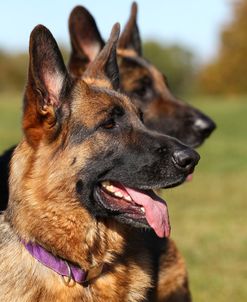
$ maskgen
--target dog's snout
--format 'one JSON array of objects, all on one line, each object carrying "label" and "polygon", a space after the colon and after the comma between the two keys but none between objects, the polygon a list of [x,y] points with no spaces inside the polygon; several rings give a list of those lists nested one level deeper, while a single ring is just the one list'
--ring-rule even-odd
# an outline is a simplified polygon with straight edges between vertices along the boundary
[{"label": "dog's snout", "polygon": [[201,117],[196,119],[193,126],[194,128],[195,129],[205,137],[207,137],[213,132],[216,127],[216,125],[211,119],[207,118],[201,118]]},{"label": "dog's snout", "polygon": [[192,171],[198,162],[200,158],[199,154],[195,151],[189,148],[187,148],[183,150],[177,150],[174,152],[172,157],[177,167],[183,170],[190,172]]}]

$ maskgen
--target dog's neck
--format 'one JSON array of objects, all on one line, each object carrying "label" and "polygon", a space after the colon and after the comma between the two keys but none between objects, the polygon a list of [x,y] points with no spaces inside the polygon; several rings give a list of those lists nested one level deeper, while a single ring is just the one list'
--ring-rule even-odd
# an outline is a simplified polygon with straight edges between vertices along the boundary
[{"label": "dog's neck", "polygon": [[80,284],[87,284],[96,278],[100,277],[103,272],[104,267],[104,263],[97,266],[92,267],[88,272],[79,267],[69,262],[54,255],[50,252],[46,250],[40,245],[36,243],[30,242],[25,242],[21,240],[22,243],[30,254],[43,265],[49,268],[61,276],[67,286],[70,286],[70,284],[76,282]]},{"label": "dog's neck", "polygon": [[[44,233],[29,232],[33,225],[34,232],[36,228],[42,228],[41,224],[39,225],[30,224],[30,230],[25,224],[25,228],[21,229],[19,218],[15,217],[11,221],[14,231],[26,241],[32,241],[41,244],[46,250],[51,252],[60,258],[65,259],[69,262],[74,263],[86,271],[90,271],[95,267],[99,267],[104,264],[112,266],[121,258],[121,256],[125,251],[125,238],[126,236],[118,231],[118,223],[111,221],[99,221],[83,226],[74,226],[75,230],[66,229],[63,225],[58,228],[54,226],[53,231],[48,233],[43,229]],[[52,229],[49,225],[48,230]],[[43,227],[47,226],[46,222]],[[6,212],[9,213],[11,209]]]}]

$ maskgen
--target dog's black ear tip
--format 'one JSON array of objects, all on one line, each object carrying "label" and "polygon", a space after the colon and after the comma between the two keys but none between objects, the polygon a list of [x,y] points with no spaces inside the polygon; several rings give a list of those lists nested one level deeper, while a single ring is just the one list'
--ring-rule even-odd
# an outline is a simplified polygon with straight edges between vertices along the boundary
[{"label": "dog's black ear tip", "polygon": [[53,38],[52,34],[51,33],[48,28],[41,24],[39,24],[35,26],[30,35],[30,44],[33,45],[33,42],[36,41],[38,43],[43,40],[49,38]]},{"label": "dog's black ear tip", "polygon": [[31,36],[42,33],[50,33],[50,32],[44,25],[40,24],[39,24],[35,26],[31,33]]},{"label": "dog's black ear tip", "polygon": [[78,5],[74,7],[70,14],[69,20],[70,18],[70,20],[74,18],[84,18],[90,16],[91,16],[91,15],[87,9],[84,6]]}]

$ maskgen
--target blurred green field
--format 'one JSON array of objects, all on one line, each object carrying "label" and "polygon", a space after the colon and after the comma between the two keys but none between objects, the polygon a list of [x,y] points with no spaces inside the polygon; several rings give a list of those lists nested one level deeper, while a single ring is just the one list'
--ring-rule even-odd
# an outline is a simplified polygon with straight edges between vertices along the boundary
[{"label": "blurred green field", "polygon": [[1,152],[10,146],[17,143],[20,139],[21,135],[21,125],[22,103],[22,95],[15,93],[5,93],[0,95],[0,152]]},{"label": "blurred green field", "polygon": [[172,226],[173,230],[172,235],[186,258],[194,301],[204,302],[209,301],[225,302],[236,301],[247,301],[247,289],[246,285],[247,271],[247,231],[246,224],[247,218],[246,211],[247,203],[246,199],[247,193],[246,179],[247,173],[247,98],[240,98],[223,100],[218,98],[212,99],[202,98],[193,103],[211,116],[217,122],[217,129],[210,139],[198,150],[201,156],[201,160],[195,172],[193,181],[163,194],[169,205]]},{"label": "blurred green field", "polygon": [[[225,100],[217,98],[200,98],[192,102],[199,108],[213,117],[217,124],[218,129],[199,151],[201,155],[201,160],[195,172],[193,181],[174,189],[166,190],[163,194],[169,205],[172,227],[172,235],[186,259],[190,278],[190,283],[194,301],[199,302],[213,301],[220,302],[247,301],[247,256],[246,205],[247,187],[246,183],[247,171],[247,98],[234,98]],[[21,133],[20,128],[21,106],[21,95],[11,94],[0,95],[0,148],[1,152],[19,140]]]}]

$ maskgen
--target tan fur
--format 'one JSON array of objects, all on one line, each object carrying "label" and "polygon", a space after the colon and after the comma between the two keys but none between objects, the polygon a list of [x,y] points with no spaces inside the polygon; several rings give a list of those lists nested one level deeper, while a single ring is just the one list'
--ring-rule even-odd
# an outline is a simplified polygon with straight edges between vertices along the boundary
[{"label": "tan fur", "polygon": [[188,284],[188,278],[185,263],[180,253],[177,249],[175,244],[172,240],[168,240],[168,247],[165,253],[161,256],[159,266],[160,264],[158,287],[158,292],[157,301],[182,302],[187,302],[191,301],[189,289]]},{"label": "tan fur", "polygon": [[119,48],[117,49],[117,53],[119,56],[130,57],[136,57],[139,55],[132,49],[124,49]]},{"label": "tan fur", "polygon": [[86,77],[83,78],[85,82],[89,85],[93,85],[101,87],[111,88],[111,86],[109,82],[103,79],[98,79]]}]

